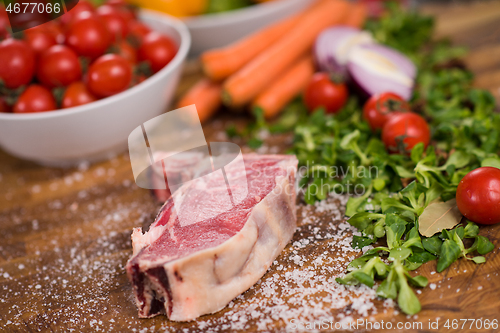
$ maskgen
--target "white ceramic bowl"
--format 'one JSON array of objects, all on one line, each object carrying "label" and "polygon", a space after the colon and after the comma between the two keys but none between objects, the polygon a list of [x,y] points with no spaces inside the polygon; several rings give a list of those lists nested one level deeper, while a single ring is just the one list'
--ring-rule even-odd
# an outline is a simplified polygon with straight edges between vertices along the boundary
[{"label": "white ceramic bowl", "polygon": [[192,56],[198,55],[204,51],[212,48],[224,46],[237,40],[246,35],[280,19],[295,13],[306,7],[313,0],[277,0],[223,13],[204,15],[186,18],[184,21],[188,27],[192,37],[192,47],[190,53]]},{"label": "white ceramic bowl", "polygon": [[182,22],[166,15],[144,10],[141,14],[141,19],[153,29],[171,36],[177,43],[179,47],[177,54],[171,62],[160,71],[137,86],[118,94],[83,106],[47,112],[27,114],[0,113],[0,146],[12,155],[47,165],[59,166],[74,165],[84,161],[93,161],[103,159],[124,151],[127,147],[128,137],[132,130],[146,121],[168,110],[177,86],[181,73],[183,64],[190,48],[191,40],[188,30]]}]

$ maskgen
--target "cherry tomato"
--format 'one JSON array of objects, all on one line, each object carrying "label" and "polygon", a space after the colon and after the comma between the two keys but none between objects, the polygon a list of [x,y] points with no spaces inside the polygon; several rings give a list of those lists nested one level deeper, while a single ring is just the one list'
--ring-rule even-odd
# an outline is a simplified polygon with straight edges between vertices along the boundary
[{"label": "cherry tomato", "polygon": [[135,12],[128,7],[122,7],[118,12],[121,17],[127,22],[127,24],[132,21],[137,19],[137,16]]},{"label": "cherry tomato", "polygon": [[338,84],[331,81],[329,75],[325,73],[316,73],[311,80],[306,88],[304,96],[304,101],[310,112],[314,111],[319,107],[324,107],[327,114],[328,113],[337,113],[346,103],[348,96],[348,91],[345,84]]},{"label": "cherry tomato", "polygon": [[65,42],[65,32],[62,25],[57,21],[50,21],[45,24],[45,29],[49,32],[53,34],[56,39],[57,43],[61,44]]},{"label": "cherry tomato", "polygon": [[470,172],[461,180],[458,186],[456,195],[457,205],[461,213],[468,219],[474,222],[488,225],[500,223],[500,169],[492,167],[481,167]]},{"label": "cherry tomato", "polygon": [[87,86],[92,93],[98,97],[107,97],[116,94],[125,90],[129,87],[132,77],[132,67],[129,61],[118,55],[114,54],[107,54],[99,58],[89,67],[87,81]]},{"label": "cherry tomato", "polygon": [[38,32],[42,32],[48,34],[50,34],[56,41],[56,43],[60,44],[64,43],[65,38],[63,28],[59,22],[59,21],[52,20],[52,21],[47,22],[38,26],[25,30],[25,34],[33,33]]},{"label": "cherry tomato", "polygon": [[62,108],[67,108],[74,107],[90,103],[96,101],[96,97],[89,91],[84,83],[80,81],[72,83],[68,86],[63,96],[62,103]]},{"label": "cherry tomato", "polygon": [[74,49],[79,55],[85,56],[94,59],[102,55],[110,45],[111,41],[111,36],[103,22],[98,18],[94,16],[87,16],[77,20],[69,25],[66,35],[66,41],[67,45]]},{"label": "cherry tomato", "polygon": [[129,31],[129,35],[130,35],[135,38],[139,41],[142,41],[146,35],[148,35],[151,31],[151,29],[143,23],[142,22],[133,20],[129,22],[128,27]]},{"label": "cherry tomato", "polygon": [[384,126],[382,132],[382,139],[386,147],[390,152],[403,154],[404,153],[409,153],[417,143],[423,142],[423,143],[426,148],[430,141],[430,130],[428,125],[424,118],[414,113],[402,113],[395,115],[388,120]]},{"label": "cherry tomato", "polygon": [[94,12],[94,7],[90,2],[82,0],[79,0],[78,3],[60,18],[61,22],[65,25],[69,25],[78,14],[84,12]]},{"label": "cherry tomato", "polygon": [[127,36],[128,32],[128,23],[126,19],[120,15],[119,10],[112,6],[108,5],[103,5],[96,10],[97,15],[101,18],[107,29],[110,33],[113,41],[118,41],[123,39]]},{"label": "cherry tomato", "polygon": [[137,63],[137,53],[136,49],[131,46],[127,41],[123,40],[122,40],[115,45],[116,51],[115,53],[121,56],[127,60],[133,65]]},{"label": "cherry tomato", "polygon": [[111,6],[117,9],[119,14],[128,22],[136,19],[136,13],[132,6],[126,2],[121,0],[109,0],[111,1],[106,1],[105,5]]},{"label": "cherry tomato", "polygon": [[372,130],[381,130],[390,117],[396,113],[403,112],[409,112],[410,108],[407,102],[402,98],[400,96],[393,93],[388,92],[381,94],[372,96],[364,105],[363,112],[364,119],[368,122]]},{"label": "cherry tomato", "polygon": [[153,72],[156,73],[169,63],[175,56],[177,51],[177,48],[174,42],[168,37],[157,32],[153,31],[146,35],[143,39],[138,51],[138,56],[140,61],[145,61],[149,63]]},{"label": "cherry tomato", "polygon": [[[25,8],[28,3],[23,0],[17,0],[13,1],[7,1],[11,3],[11,8],[9,8],[9,19],[11,26],[14,30],[25,30],[42,24],[51,20],[51,16],[49,12],[44,10],[39,10],[38,5],[40,5],[46,8],[48,4],[47,0],[37,0],[35,3],[37,4],[37,8],[35,10],[31,5],[29,9]],[[16,11],[16,7],[18,8]]]},{"label": "cherry tomato", "polygon": [[13,113],[24,113],[41,112],[54,110],[57,108],[55,99],[52,94],[48,89],[44,87],[39,85],[33,84],[26,89],[19,97],[13,109]]},{"label": "cherry tomato", "polygon": [[66,86],[73,82],[80,80],[82,75],[82,69],[77,55],[73,50],[66,46],[62,45],[55,45],[48,50],[41,54],[38,64],[37,77],[41,83],[50,88],[62,86]]},{"label": "cherry tomato", "polygon": [[24,32],[25,39],[34,51],[37,56],[43,52],[47,50],[52,46],[57,44],[56,38],[51,34],[45,31],[41,30],[35,30],[29,29]]},{"label": "cherry tomato", "polygon": [[14,89],[27,84],[30,82],[34,74],[35,68],[35,54],[31,47],[24,41],[12,39],[6,39],[0,43],[0,78],[7,88]]},{"label": "cherry tomato", "polygon": [[[95,12],[86,11],[82,11],[73,16],[72,20],[66,25],[65,26],[65,30],[67,30],[73,25],[77,22],[84,19],[93,18],[97,18],[97,16]],[[99,20],[102,22],[100,19]]]},{"label": "cherry tomato", "polygon": [[0,37],[1,39],[5,38],[9,35],[8,30],[9,26],[10,28],[10,23],[8,18],[7,13],[3,5],[0,4]]}]

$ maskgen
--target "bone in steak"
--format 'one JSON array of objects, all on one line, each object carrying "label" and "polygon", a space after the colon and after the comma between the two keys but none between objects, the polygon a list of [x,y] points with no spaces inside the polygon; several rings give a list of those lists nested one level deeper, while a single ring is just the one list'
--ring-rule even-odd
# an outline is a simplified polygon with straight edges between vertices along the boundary
[{"label": "bone in steak", "polygon": [[[171,321],[190,321],[202,315],[216,312],[222,309],[234,298],[249,288],[261,278],[292,237],[296,229],[296,217],[295,206],[296,194],[294,185],[297,163],[296,156],[243,154],[245,172],[238,172],[229,166],[225,168],[227,180],[231,186],[230,191],[238,193],[240,185],[248,188],[247,195],[226,211],[206,219],[199,218],[220,206],[221,196],[228,193],[228,186],[219,186],[216,178],[205,179],[198,178],[180,187],[164,205],[148,232],[143,234],[141,228],[135,228],[132,235],[133,255],[127,263],[127,273],[132,283],[140,317],[146,318],[165,313]],[[181,211],[182,219],[177,212]]]}]

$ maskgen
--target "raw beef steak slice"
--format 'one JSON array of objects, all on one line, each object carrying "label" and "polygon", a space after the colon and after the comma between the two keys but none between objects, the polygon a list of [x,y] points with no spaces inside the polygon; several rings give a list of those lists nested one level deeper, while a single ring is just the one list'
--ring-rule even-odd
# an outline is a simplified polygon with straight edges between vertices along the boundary
[{"label": "raw beef steak slice", "polygon": [[[127,272],[133,286],[140,317],[146,318],[165,313],[171,321],[190,321],[202,315],[216,312],[222,309],[234,298],[252,286],[263,276],[274,260],[291,239],[296,229],[296,207],[295,176],[297,169],[297,160],[294,155],[242,155],[246,172],[238,172],[228,167],[224,168],[232,191],[236,185],[248,183],[248,194],[230,209],[214,217],[199,220],[207,208],[220,206],[220,193],[228,193],[228,187],[210,183],[214,178],[207,183],[203,178],[198,178],[178,189],[164,205],[148,232],[143,234],[140,228],[135,228],[132,235],[133,255],[127,264]],[[182,203],[180,210],[184,212],[181,222],[174,208],[174,201]],[[193,215],[198,222],[190,223],[185,219],[186,212]]]}]

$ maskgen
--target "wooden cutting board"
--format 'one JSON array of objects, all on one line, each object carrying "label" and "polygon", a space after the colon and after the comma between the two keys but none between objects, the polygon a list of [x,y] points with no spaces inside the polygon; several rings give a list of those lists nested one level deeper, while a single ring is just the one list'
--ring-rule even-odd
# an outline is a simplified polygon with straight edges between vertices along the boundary
[{"label": "wooden cutting board", "polygon": [[[487,255],[486,264],[478,265],[462,259],[442,273],[435,273],[435,261],[422,266],[417,272],[429,278],[430,285],[418,294],[423,309],[417,316],[408,317],[398,312],[397,307],[373,298],[373,292],[366,288],[344,289],[331,281],[343,272],[349,257],[355,256],[348,243],[351,233],[342,217],[342,203],[346,197],[336,197],[317,207],[300,207],[298,213],[300,226],[292,241],[263,278],[258,283],[223,310],[190,323],[172,323],[162,316],[151,319],[139,319],[132,297],[132,291],[124,270],[125,263],[131,254],[130,232],[133,227],[148,225],[153,219],[159,207],[148,191],[135,187],[127,154],[98,164],[65,170],[46,168],[14,158],[0,151],[0,330],[11,332],[52,331],[89,331],[144,332],[163,331],[184,332],[201,331],[275,331],[295,328],[290,319],[299,319],[304,326],[317,320],[317,329],[335,328],[353,321],[369,319],[391,331],[448,332],[499,332],[500,328],[491,324],[486,328],[485,319],[500,321],[500,255],[500,225],[481,228],[481,234],[487,236],[495,243],[496,249]],[[457,44],[470,47],[467,64],[476,74],[476,86],[490,90],[500,101],[500,1],[483,1],[458,5],[445,4],[425,5],[422,10],[438,17],[438,37],[448,36]],[[203,128],[208,138],[216,141],[227,123],[245,123],[245,118],[224,115]],[[269,151],[283,151],[290,140],[287,136],[267,139]],[[199,75],[194,64],[186,73],[178,91],[185,90]],[[356,331],[363,331],[367,326],[358,326]],[[465,325],[460,319],[470,319]],[[449,319],[450,329],[444,326]]]}]

